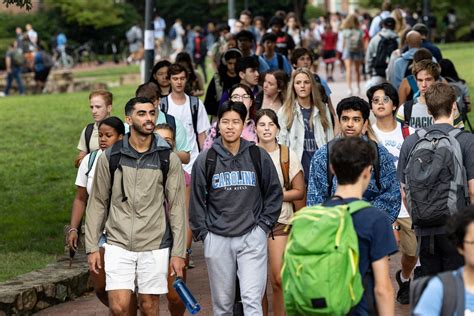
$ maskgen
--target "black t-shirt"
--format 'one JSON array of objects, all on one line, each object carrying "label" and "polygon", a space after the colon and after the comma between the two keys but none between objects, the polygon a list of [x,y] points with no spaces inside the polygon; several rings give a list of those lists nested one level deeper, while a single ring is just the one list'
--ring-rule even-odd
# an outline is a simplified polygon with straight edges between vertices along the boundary
[{"label": "black t-shirt", "polygon": [[[374,207],[370,207],[361,210],[352,215],[353,224],[358,237],[359,247],[359,270],[363,280],[366,274],[369,280],[368,287],[364,289],[368,293],[364,293],[361,301],[350,315],[369,315],[368,304],[366,298],[366,294],[372,297],[375,297],[373,292],[374,288],[374,281],[372,273],[368,274],[370,268],[372,263],[392,254],[398,251],[389,219],[384,212]],[[350,198],[346,199],[336,199],[325,202],[324,205],[331,206],[346,204],[358,200],[355,198]]]},{"label": "black t-shirt", "polygon": [[276,47],[275,52],[279,53],[288,57],[288,51],[294,49],[296,45],[295,44],[293,38],[287,33],[282,31],[280,32],[275,34],[277,37],[276,43]]}]

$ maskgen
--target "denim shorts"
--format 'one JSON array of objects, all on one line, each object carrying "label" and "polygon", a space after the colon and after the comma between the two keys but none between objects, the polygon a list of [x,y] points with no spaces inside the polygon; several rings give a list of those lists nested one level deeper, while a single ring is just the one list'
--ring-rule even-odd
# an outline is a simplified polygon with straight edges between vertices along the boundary
[{"label": "denim shorts", "polygon": [[364,56],[363,52],[351,52],[347,50],[344,50],[342,55],[342,59],[344,60],[351,59],[349,60],[359,61],[363,61],[364,57]]}]

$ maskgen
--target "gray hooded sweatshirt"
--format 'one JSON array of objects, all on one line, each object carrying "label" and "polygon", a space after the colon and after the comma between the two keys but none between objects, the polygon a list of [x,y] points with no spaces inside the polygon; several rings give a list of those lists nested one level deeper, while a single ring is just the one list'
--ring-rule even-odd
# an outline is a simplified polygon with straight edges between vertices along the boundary
[{"label": "gray hooded sweatshirt", "polygon": [[195,240],[204,240],[209,230],[218,235],[229,237],[242,236],[258,225],[267,233],[272,229],[279,217],[283,200],[283,194],[276,169],[269,154],[263,149],[259,148],[261,155],[262,184],[258,184],[259,178],[253,164],[249,149],[256,144],[240,138],[240,147],[238,152],[234,157],[223,145],[220,136],[214,143],[212,147],[217,153],[216,167],[211,182],[209,192],[207,192],[206,160],[208,151],[201,152],[194,164],[192,172],[192,181],[190,207],[190,223],[193,234]]}]

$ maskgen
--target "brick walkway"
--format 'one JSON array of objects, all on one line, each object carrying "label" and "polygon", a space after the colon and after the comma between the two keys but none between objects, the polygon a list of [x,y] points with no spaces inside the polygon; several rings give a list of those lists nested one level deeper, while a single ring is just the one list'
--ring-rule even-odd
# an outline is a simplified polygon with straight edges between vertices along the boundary
[{"label": "brick walkway", "polygon": [[[203,249],[201,243],[193,244],[193,259],[197,267],[188,271],[188,285],[198,301],[200,302],[202,309],[199,315],[207,316],[212,314],[210,291],[205,262],[203,256]],[[61,315],[78,316],[108,315],[106,307],[100,303],[93,294],[90,293],[74,301],[64,303],[44,310],[36,314],[40,316],[57,316]],[[336,74],[338,81],[329,84],[331,88],[333,104],[336,105],[342,98],[346,97],[347,88],[341,76]],[[396,255],[390,259],[390,272],[395,292],[398,290],[394,276],[400,265],[400,256]],[[160,301],[160,315],[169,315],[166,298],[163,296]],[[396,315],[409,315],[409,308],[396,303]],[[364,85],[362,82],[361,87],[362,92],[359,96],[365,99],[365,94]],[[324,71],[320,71],[321,74],[324,78]],[[271,285],[268,288],[271,296]],[[334,73],[338,74],[338,68]],[[270,310],[270,315],[274,314]]]}]

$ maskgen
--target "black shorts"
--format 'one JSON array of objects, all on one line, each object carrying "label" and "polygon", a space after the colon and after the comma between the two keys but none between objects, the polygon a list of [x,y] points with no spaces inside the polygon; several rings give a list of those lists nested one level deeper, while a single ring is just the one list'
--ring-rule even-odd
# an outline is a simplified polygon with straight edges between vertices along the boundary
[{"label": "black shorts", "polygon": [[34,79],[36,81],[46,82],[48,76],[50,71],[50,69],[43,69],[45,70],[35,72]]},{"label": "black shorts", "polygon": [[455,247],[446,234],[438,234],[440,235],[416,237],[420,248],[419,258],[421,264],[422,276],[430,276],[442,272],[450,270],[455,270],[464,265],[464,258],[460,255]]},{"label": "black shorts", "polygon": [[334,50],[325,50],[322,52],[323,58],[323,60],[328,60],[335,59],[336,55],[336,51]]}]

